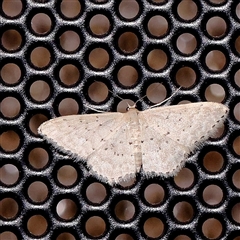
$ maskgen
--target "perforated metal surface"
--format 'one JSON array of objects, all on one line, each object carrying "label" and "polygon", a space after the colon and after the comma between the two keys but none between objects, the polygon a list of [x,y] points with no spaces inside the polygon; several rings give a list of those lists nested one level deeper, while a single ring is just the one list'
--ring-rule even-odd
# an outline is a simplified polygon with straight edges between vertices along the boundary
[{"label": "perforated metal surface", "polygon": [[[235,0],[181,1],[146,1],[96,1],[58,1],[2,0],[0,8],[0,104],[0,181],[0,236],[1,240],[12,239],[152,239],[240,239],[240,55],[240,2]],[[186,101],[214,101],[221,102],[230,108],[230,114],[223,128],[215,138],[209,140],[190,158],[186,166],[176,177],[167,179],[154,178],[146,179],[140,174],[133,180],[122,185],[111,187],[90,174],[83,165],[59,153],[37,135],[37,128],[43,121],[61,115],[91,113],[90,107],[107,111],[117,111],[120,100],[115,95],[135,101],[147,94],[138,104],[138,108],[142,109],[171,95],[179,86],[183,87],[167,104],[176,104]]]}]

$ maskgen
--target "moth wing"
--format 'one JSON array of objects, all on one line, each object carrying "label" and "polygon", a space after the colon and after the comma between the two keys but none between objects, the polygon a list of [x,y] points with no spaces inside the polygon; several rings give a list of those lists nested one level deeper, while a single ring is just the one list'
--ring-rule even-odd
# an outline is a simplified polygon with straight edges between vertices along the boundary
[{"label": "moth wing", "polygon": [[39,127],[38,131],[40,135],[41,135],[54,145],[60,147],[60,150],[73,153],[83,159],[87,159],[89,155],[93,153],[96,149],[101,148],[104,143],[115,134],[115,133],[124,123],[122,122],[123,114],[119,113],[105,113],[101,114],[77,115],[72,115],[59,117],[45,122]]},{"label": "moth wing", "polygon": [[43,123],[39,128],[39,133],[50,142],[54,145],[60,148],[61,151],[76,155],[87,163],[88,166],[96,173],[108,179],[109,183],[117,182],[121,179],[124,180],[133,175],[136,171],[133,153],[134,151],[133,146],[128,143],[129,130],[128,123],[125,118],[125,115],[121,113],[104,113],[102,114],[78,115],[73,115],[56,118]]},{"label": "moth wing", "polygon": [[[143,169],[149,172],[158,172],[163,174],[167,174],[181,168],[181,167],[186,160],[187,155],[195,149],[197,145],[198,145],[216,132],[226,118],[229,109],[222,104],[206,102],[207,103],[194,103],[182,105],[156,108],[147,110],[139,113],[139,120],[142,127],[142,140],[144,141],[142,145],[143,161]],[[151,142],[150,139],[154,139]]]},{"label": "moth wing", "polygon": [[109,183],[111,184],[115,182],[124,181],[129,179],[134,176],[137,171],[139,171],[139,167],[135,165],[134,150],[134,145],[129,143],[129,130],[128,123],[125,122],[125,125],[123,125],[103,144],[101,148],[99,148],[90,155],[88,156],[87,161],[88,165],[90,166],[92,170],[96,172],[102,176],[108,179]]}]

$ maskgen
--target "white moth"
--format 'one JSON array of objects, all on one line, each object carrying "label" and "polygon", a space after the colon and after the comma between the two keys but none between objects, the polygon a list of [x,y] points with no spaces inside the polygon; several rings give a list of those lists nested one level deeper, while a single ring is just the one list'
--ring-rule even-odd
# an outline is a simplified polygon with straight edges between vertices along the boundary
[{"label": "white moth", "polygon": [[76,158],[86,162],[89,167],[99,175],[108,180],[110,184],[116,183],[134,176],[142,168],[145,173],[150,176],[155,175],[160,175],[166,177],[175,175],[183,166],[186,161],[189,154],[202,142],[214,134],[224,121],[228,113],[228,108],[222,104],[209,102],[201,102],[172,106],[160,107],[143,111],[139,111],[133,106],[125,113],[105,113],[78,115],[74,115],[59,117],[45,122],[40,126],[38,130],[40,134],[55,146],[59,147],[63,152],[73,154]]}]

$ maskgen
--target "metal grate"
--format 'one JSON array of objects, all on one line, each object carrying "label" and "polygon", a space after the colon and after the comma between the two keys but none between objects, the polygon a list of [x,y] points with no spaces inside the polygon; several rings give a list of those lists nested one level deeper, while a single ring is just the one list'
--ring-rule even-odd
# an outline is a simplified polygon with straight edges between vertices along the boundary
[{"label": "metal grate", "polygon": [[[0,8],[0,148],[0,192],[0,236],[1,240],[12,239],[122,239],[172,239],[176,240],[195,239],[240,239],[240,57],[240,1],[232,0],[167,0],[124,0],[120,1],[108,0],[76,1],[38,0],[2,0]],[[37,127],[45,120],[62,115],[89,113],[93,112],[87,106],[108,111],[122,110],[120,101],[115,95],[135,101],[147,94],[139,103],[138,109],[143,109],[171,95],[181,85],[181,90],[170,100],[169,104],[174,104],[197,101],[213,101],[222,102],[230,108],[230,114],[225,125],[214,138],[208,141],[191,157],[185,167],[176,177],[167,179],[157,177],[146,179],[140,173],[133,180],[113,188],[91,175],[83,165],[59,153],[37,135]]]}]

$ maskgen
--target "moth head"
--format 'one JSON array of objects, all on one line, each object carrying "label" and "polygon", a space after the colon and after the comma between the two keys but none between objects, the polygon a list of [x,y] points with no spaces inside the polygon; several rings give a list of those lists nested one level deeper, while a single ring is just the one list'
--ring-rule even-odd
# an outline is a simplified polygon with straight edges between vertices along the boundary
[{"label": "moth head", "polygon": [[135,103],[132,105],[131,106],[128,102],[127,105],[126,111],[128,111],[132,109],[136,109],[136,103]]}]

